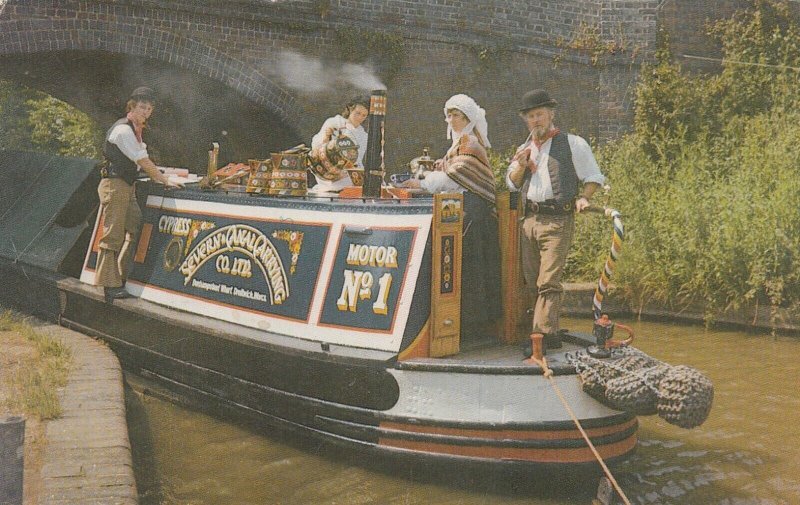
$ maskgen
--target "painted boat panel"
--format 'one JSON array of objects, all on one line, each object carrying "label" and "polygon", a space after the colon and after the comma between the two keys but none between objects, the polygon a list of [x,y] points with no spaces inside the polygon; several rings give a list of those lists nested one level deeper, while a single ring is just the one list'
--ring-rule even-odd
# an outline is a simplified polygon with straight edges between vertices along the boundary
[{"label": "painted boat panel", "polygon": [[[398,205],[371,205],[331,206],[309,203],[302,208],[280,205],[281,200],[264,200],[277,206],[248,205],[250,198],[221,202],[210,201],[191,191],[179,198],[148,195],[143,216],[143,230],[128,288],[142,299],[262,330],[328,343],[394,352],[418,334],[427,317],[425,310],[410,316],[415,297],[429,300],[429,268],[424,261],[431,224],[431,206],[398,209]],[[97,235],[103,216],[99,214],[91,249],[87,253],[81,280],[93,284],[97,256]],[[358,207],[359,213],[346,212]]]}]

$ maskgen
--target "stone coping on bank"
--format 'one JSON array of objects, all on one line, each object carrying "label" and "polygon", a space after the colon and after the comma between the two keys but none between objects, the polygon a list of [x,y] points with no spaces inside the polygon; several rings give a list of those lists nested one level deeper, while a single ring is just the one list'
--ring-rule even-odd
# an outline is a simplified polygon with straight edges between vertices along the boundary
[{"label": "stone coping on bank", "polygon": [[42,487],[39,499],[39,505],[137,505],[138,501],[126,416],[122,370],[116,355],[104,344],[90,337],[54,324],[36,325],[36,331],[61,341],[72,350],[72,365],[66,386],[60,395],[62,416],[58,419],[48,421],[46,425],[46,445],[44,450],[42,472]]},{"label": "stone coping on bank", "polygon": [[[795,309],[777,308],[773,314],[771,307],[767,306],[747,305],[739,309],[727,311],[715,317],[713,322],[743,329],[752,329],[768,332],[774,330],[793,334],[800,333],[800,307]],[[703,307],[695,306],[676,308],[659,303],[644,304],[641,308],[634,308],[614,296],[612,286],[603,304],[603,310],[608,312],[613,316],[627,315],[632,316],[640,315],[660,319],[669,319],[690,322],[704,323]],[[597,283],[564,283],[564,294],[562,300],[562,312],[572,315],[586,315],[592,313],[592,302]]]}]

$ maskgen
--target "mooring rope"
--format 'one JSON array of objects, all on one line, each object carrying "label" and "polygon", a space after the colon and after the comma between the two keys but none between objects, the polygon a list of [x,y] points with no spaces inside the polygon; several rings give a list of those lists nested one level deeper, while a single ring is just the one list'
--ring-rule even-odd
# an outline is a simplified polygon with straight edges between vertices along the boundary
[{"label": "mooring rope", "polygon": [[609,480],[619,496],[623,501],[625,505],[631,505],[631,503],[617,482],[610,470],[597,450],[564,396],[553,378],[553,371],[548,367],[545,356],[538,361],[543,370],[543,374],[549,381],[565,409],[568,413],[595,457],[602,468],[604,473]]},{"label": "mooring rope", "polygon": [[617,210],[595,206],[590,206],[585,209],[587,211],[601,213],[612,219],[613,225],[613,231],[611,249],[607,258],[596,289],[593,300],[593,315],[595,321],[600,318],[602,311],[602,302],[607,294],[609,281],[615,269],[624,239],[624,228],[621,218],[621,214]]},{"label": "mooring rope", "polygon": [[[591,212],[601,213],[611,218],[613,222],[613,232],[611,250],[607,258],[596,289],[593,301],[593,312],[595,321],[601,318],[602,310],[602,302],[607,293],[609,280],[614,271],[624,238],[624,227],[621,220],[621,215],[617,210],[593,206],[589,206],[585,210]],[[540,354],[537,357],[535,352],[531,359],[541,366],[544,375],[550,383],[557,396],[579,431],[587,445],[600,465],[605,475],[625,505],[631,505],[631,503],[618,483],[588,435],[555,381],[552,370],[548,367],[546,358]]]}]

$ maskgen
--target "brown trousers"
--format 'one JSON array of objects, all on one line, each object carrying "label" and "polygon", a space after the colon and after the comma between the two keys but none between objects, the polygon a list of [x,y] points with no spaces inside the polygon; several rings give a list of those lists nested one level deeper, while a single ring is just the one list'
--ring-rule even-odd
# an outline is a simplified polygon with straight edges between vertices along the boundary
[{"label": "brown trousers", "polygon": [[123,286],[128,273],[132,252],[132,245],[135,241],[141,225],[142,216],[136,199],[134,186],[118,178],[103,178],[98,187],[98,193],[103,214],[103,225],[98,246],[99,250],[97,266],[95,277],[95,285],[112,288]]},{"label": "brown trousers", "polygon": [[561,282],[564,267],[574,235],[575,226],[574,213],[557,215],[539,214],[530,214],[522,221],[521,236],[521,256],[524,276],[531,294],[534,310],[532,331],[536,333],[550,333],[559,331],[559,314],[563,289]]}]

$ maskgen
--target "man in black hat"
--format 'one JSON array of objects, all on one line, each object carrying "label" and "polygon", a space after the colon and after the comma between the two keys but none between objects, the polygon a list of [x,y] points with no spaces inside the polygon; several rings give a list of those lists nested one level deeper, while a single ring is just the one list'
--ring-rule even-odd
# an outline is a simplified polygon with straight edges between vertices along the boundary
[{"label": "man in black hat", "polygon": [[543,90],[533,90],[523,96],[520,113],[530,132],[526,142],[519,147],[508,168],[506,181],[510,191],[520,191],[520,213],[525,212],[521,224],[521,254],[524,274],[533,302],[533,333],[544,334],[547,347],[560,347],[558,319],[562,292],[561,277],[574,235],[574,213],[584,211],[596,189],[603,184],[604,178],[587,142],[579,136],[562,133],[553,124],[557,103]]},{"label": "man in black hat", "polygon": [[155,94],[151,88],[139,87],[132,92],[126,104],[126,116],[117,121],[107,132],[103,148],[104,161],[101,171],[102,178],[98,190],[103,218],[100,233],[98,260],[95,275],[95,285],[102,286],[106,301],[111,302],[115,299],[131,297],[124,287],[130,261],[132,245],[140,229],[141,213],[135,195],[134,183],[142,170],[153,180],[169,187],[183,187],[180,183],[171,182],[168,177],[161,173],[149,157],[142,135],[145,126],[153,111],[155,103]]}]

